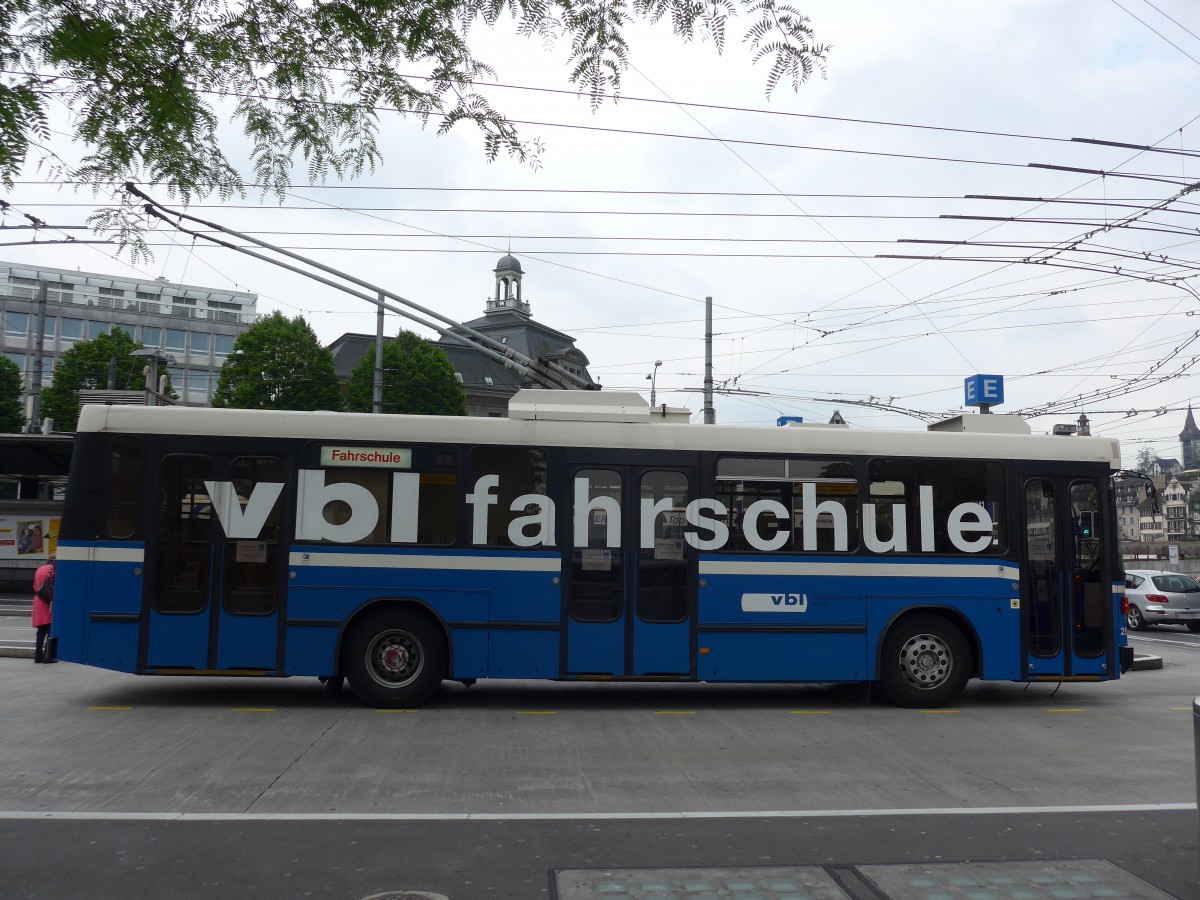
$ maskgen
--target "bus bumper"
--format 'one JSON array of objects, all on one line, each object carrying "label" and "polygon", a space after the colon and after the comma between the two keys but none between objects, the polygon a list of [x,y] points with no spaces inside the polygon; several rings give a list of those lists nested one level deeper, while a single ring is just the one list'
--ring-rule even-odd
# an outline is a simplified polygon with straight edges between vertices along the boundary
[{"label": "bus bumper", "polygon": [[1120,659],[1120,673],[1125,674],[1131,669],[1134,658],[1134,651],[1132,647],[1128,646],[1119,647]]}]

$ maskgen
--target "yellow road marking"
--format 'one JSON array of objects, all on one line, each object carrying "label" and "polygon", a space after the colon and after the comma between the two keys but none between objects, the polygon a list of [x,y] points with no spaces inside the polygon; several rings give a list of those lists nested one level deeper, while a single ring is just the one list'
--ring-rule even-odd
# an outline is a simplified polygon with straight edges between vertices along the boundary
[{"label": "yellow road marking", "polygon": [[655,715],[694,715],[695,711],[671,710],[656,710]]},{"label": "yellow road marking", "polygon": [[789,714],[796,715],[827,715],[832,714],[827,710],[792,710]]},{"label": "yellow road marking", "polygon": [[557,711],[528,711],[518,710],[514,713],[517,715],[557,715]]},{"label": "yellow road marking", "polygon": [[961,710],[953,709],[923,709],[918,711],[919,713],[924,714],[936,715],[943,714],[959,714]]},{"label": "yellow road marking", "polygon": [[1080,713],[1088,711],[1083,708],[1052,708],[1046,710],[1047,712],[1058,713]]},{"label": "yellow road marking", "polygon": [[1171,710],[1174,711],[1191,711],[1193,707],[1172,707]]},{"label": "yellow road marking", "polygon": [[87,708],[90,711],[129,711],[134,708],[127,706],[91,706]]}]

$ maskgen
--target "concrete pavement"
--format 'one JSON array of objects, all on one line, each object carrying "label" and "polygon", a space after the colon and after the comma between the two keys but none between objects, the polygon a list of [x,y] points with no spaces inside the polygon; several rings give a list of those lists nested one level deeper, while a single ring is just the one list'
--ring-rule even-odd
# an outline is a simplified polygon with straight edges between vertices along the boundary
[{"label": "concrete pavement", "polygon": [[0,594],[0,657],[32,658],[34,654],[34,630],[31,625],[32,597],[10,594]]}]

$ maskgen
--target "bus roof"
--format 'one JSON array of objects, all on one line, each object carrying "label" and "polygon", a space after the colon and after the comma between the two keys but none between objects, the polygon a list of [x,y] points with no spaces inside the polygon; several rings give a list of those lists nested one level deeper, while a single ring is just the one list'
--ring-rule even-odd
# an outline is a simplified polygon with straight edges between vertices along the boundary
[{"label": "bus roof", "polygon": [[1104,463],[1112,470],[1120,469],[1120,443],[1112,438],[947,431],[857,430],[844,427],[769,427],[686,424],[658,418],[638,394],[607,391],[614,402],[607,407],[597,404],[592,393],[573,419],[560,402],[552,418],[502,418],[383,415],[321,411],[311,412],[165,407],[87,405],[82,408],[77,433],[114,433],[307,439],[335,443],[452,443],[788,454],[849,455],[1060,461]]}]

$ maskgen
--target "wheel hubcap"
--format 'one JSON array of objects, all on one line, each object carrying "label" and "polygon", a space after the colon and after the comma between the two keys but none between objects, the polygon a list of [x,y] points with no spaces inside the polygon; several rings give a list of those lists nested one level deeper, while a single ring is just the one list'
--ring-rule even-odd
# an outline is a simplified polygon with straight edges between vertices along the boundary
[{"label": "wheel hubcap", "polygon": [[953,657],[949,646],[938,636],[927,634],[912,636],[901,648],[900,659],[901,672],[907,683],[919,689],[929,689],[938,687],[948,679],[953,669]]},{"label": "wheel hubcap", "polygon": [[423,666],[423,658],[420,644],[411,634],[401,631],[391,631],[378,635],[367,649],[367,667],[373,679],[378,683],[390,688],[408,684],[418,676]]}]

